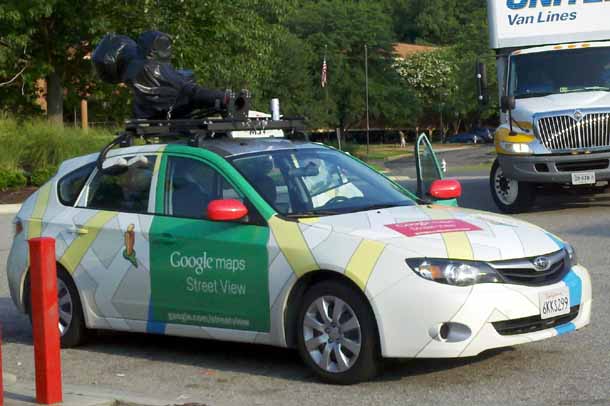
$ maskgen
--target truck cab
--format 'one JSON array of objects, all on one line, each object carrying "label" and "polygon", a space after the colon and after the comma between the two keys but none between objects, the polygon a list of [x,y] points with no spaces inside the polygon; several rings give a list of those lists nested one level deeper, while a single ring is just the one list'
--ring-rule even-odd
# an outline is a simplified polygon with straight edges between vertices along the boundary
[{"label": "truck cab", "polygon": [[605,24],[597,24],[601,14],[610,19],[610,4],[583,2],[541,2],[488,0],[491,47],[496,50],[498,83],[500,87],[501,123],[495,134],[497,157],[490,174],[490,185],[493,198],[500,209],[507,212],[527,211],[534,202],[537,190],[546,185],[554,185],[567,188],[605,189],[610,179],[610,55],[610,34]]}]

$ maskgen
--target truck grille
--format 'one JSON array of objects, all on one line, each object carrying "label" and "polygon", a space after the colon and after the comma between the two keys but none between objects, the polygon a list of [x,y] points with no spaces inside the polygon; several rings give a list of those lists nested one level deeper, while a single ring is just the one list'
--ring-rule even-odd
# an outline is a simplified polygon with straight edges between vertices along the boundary
[{"label": "truck grille", "polygon": [[[585,113],[575,112],[573,115],[567,114],[538,118],[536,125],[540,139],[546,148],[554,152],[574,150],[582,150],[606,148],[610,147],[610,112],[605,112]],[[580,114],[580,120],[577,119]]]},{"label": "truck grille", "polygon": [[[569,271],[569,259],[566,251],[563,250],[544,256],[523,259],[492,262],[488,264],[499,273],[506,283],[530,286],[541,286],[553,284],[561,280]],[[548,260],[549,269],[541,270],[537,270],[534,264],[535,260],[544,257]]]}]

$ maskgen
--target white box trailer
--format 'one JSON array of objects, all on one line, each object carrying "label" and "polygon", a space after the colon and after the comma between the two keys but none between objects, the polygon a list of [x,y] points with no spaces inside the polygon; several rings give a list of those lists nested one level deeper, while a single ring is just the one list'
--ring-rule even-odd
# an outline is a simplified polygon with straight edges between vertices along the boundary
[{"label": "white box trailer", "polygon": [[488,0],[488,14],[490,33],[490,45],[492,49],[518,48],[561,43],[605,40],[610,39],[610,2],[606,0]]},{"label": "white box trailer", "polygon": [[[509,212],[523,211],[530,208],[537,193],[551,184],[595,192],[608,187],[610,173],[610,0],[488,0],[488,14],[490,34],[490,46],[497,54],[497,73],[501,99],[501,124],[494,136],[498,157],[492,168],[490,183],[493,198],[500,209]],[[479,89],[485,89],[484,76],[479,76]],[[486,100],[486,95],[481,93],[478,100]]]}]

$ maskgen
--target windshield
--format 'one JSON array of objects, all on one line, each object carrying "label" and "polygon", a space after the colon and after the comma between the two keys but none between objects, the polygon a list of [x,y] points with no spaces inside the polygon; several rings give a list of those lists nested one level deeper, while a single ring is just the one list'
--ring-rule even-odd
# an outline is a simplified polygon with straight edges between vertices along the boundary
[{"label": "windshield", "polygon": [[278,213],[288,216],[318,216],[331,215],[390,207],[415,205],[414,201],[404,191],[384,177],[365,165],[338,151],[324,148],[263,152],[233,159],[232,163],[245,177],[259,193]]},{"label": "windshield", "polygon": [[543,52],[531,54],[516,55],[511,57],[510,68],[509,94],[519,98],[543,96],[550,94],[565,93],[585,91],[610,91],[610,47],[596,47]]}]

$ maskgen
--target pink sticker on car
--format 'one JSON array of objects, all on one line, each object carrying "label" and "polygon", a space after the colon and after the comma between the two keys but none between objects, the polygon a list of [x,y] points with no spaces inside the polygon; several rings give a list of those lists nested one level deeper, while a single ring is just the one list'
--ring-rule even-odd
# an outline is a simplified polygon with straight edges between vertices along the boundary
[{"label": "pink sticker on car", "polygon": [[479,227],[466,221],[455,219],[447,219],[445,220],[428,220],[424,221],[408,222],[387,225],[385,226],[408,237],[414,237],[431,234],[457,232],[478,231],[483,230]]}]

